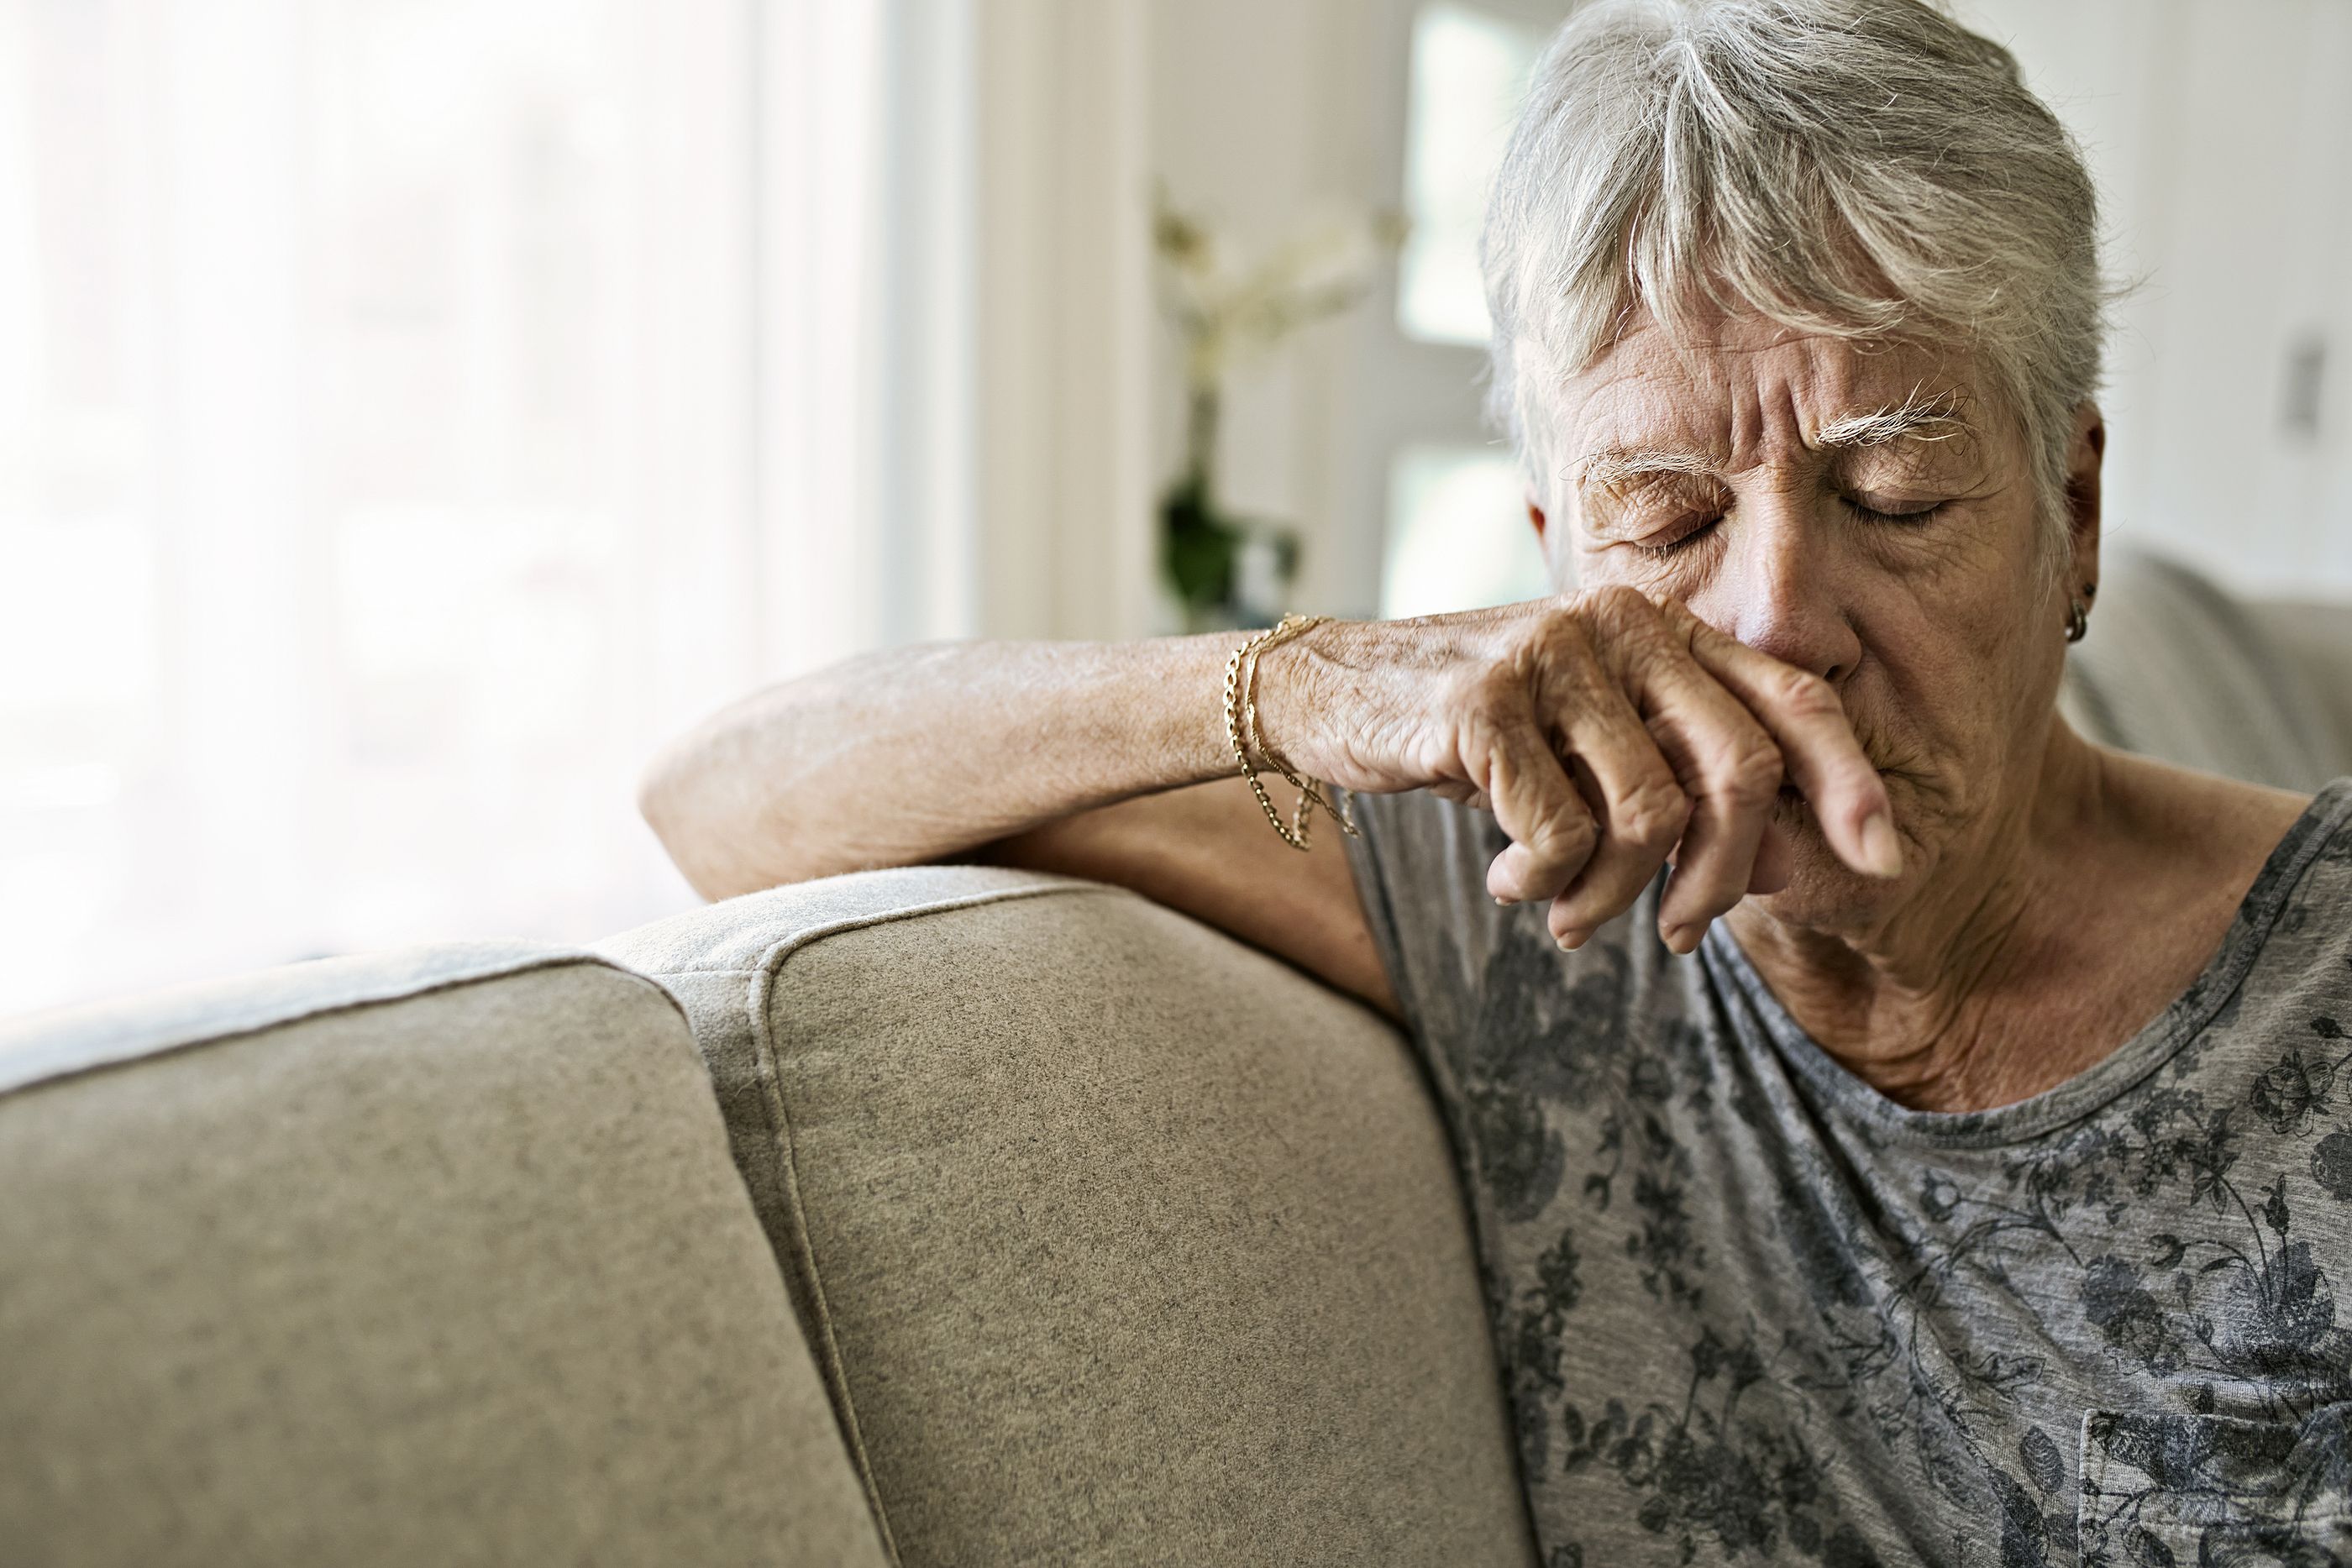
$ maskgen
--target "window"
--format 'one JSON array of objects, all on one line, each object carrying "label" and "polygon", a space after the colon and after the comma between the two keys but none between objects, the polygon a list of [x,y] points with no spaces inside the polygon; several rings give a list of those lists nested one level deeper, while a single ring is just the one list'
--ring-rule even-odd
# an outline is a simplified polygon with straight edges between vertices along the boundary
[{"label": "window", "polygon": [[1525,511],[1524,486],[1517,461],[1485,449],[1413,444],[1397,454],[1391,467],[1391,523],[1382,570],[1381,617],[1399,618],[1521,601],[1551,592],[1548,569]]},{"label": "window", "polygon": [[[864,332],[879,321],[864,161],[882,156],[878,6],[601,0],[306,0],[224,8],[155,0],[10,4],[0,22],[0,1013],[332,951],[487,935],[583,941],[691,901],[634,811],[634,779],[659,740],[758,679],[843,653],[881,622],[877,563],[817,547],[848,535],[878,402]],[[814,408],[835,423],[790,432],[805,461],[761,479],[782,422]],[[836,514],[813,516],[809,497],[845,497]]]},{"label": "window", "polygon": [[1414,10],[1411,31],[1402,182],[1412,228],[1400,262],[1395,330],[1407,345],[1426,346],[1416,359],[1399,358],[1397,373],[1459,379],[1464,412],[1444,429],[1433,421],[1407,422],[1387,454],[1387,509],[1379,605],[1383,615],[1432,613],[1531,598],[1550,591],[1549,575],[1525,513],[1524,486],[1515,458],[1498,444],[1464,439],[1475,429],[1475,392],[1489,328],[1477,260],[1477,237],[1488,193],[1536,58],[1564,6],[1505,5],[1504,8],[1433,0]]},{"label": "window", "polygon": [[1408,336],[1427,342],[1484,346],[1489,327],[1477,259],[1477,238],[1489,190],[1546,34],[1540,26],[1448,0],[1437,0],[1416,12],[1412,35],[1404,168],[1406,205],[1413,227],[1400,262],[1398,324]]}]

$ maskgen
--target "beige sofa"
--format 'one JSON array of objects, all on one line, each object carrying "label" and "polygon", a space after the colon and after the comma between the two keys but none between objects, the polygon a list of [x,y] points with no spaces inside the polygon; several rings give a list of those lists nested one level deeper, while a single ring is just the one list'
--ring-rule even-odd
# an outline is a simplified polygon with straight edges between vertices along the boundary
[{"label": "beige sofa", "polygon": [[[0,1562],[10,1564],[583,1563],[1532,1563],[1473,1246],[1443,1129],[1406,1041],[1378,1018],[1285,966],[1133,894],[1087,882],[980,868],[933,867],[837,877],[692,911],[579,953],[480,945],[301,965],[246,979],[0,1026]],[[2116,562],[2069,685],[2069,708],[2094,733],[2194,763],[2306,788],[2352,767],[2352,616],[2239,605],[2169,567]]]}]

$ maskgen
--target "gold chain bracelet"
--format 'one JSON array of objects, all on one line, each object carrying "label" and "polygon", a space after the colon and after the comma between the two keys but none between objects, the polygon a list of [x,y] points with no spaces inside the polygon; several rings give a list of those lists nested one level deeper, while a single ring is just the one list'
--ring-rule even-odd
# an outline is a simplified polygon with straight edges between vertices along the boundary
[{"label": "gold chain bracelet", "polygon": [[[1276,831],[1295,850],[1308,850],[1310,812],[1318,806],[1350,836],[1361,836],[1351,817],[1338,808],[1312,780],[1300,778],[1279,755],[1259,744],[1254,687],[1258,657],[1273,647],[1333,618],[1327,615],[1287,614],[1274,626],[1253,636],[1236,648],[1227,661],[1224,682],[1224,712],[1228,738],[1242,772]],[[1290,823],[1286,824],[1272,802],[1248,754],[1252,746],[1259,747],[1286,780],[1301,792]]]}]

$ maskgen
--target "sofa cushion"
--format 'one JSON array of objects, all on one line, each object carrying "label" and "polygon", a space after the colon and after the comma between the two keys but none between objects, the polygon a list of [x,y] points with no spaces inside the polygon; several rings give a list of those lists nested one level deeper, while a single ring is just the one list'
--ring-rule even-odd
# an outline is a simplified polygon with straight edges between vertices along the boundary
[{"label": "sofa cushion", "polygon": [[2332,777],[2352,773],[2352,604],[2335,602],[2268,602],[2256,603],[2252,610],[2264,634],[2291,667],[2295,686],[2311,694],[2309,740],[2318,768]]},{"label": "sofa cushion", "polygon": [[2087,738],[2200,770],[2307,793],[2352,768],[2352,729],[2347,729],[2337,688],[2348,671],[2324,656],[2331,626],[2340,650],[2352,610],[2313,611],[2268,606],[2239,598],[2191,567],[2122,546],[2108,551],[2087,639],[2070,651],[2061,709]]},{"label": "sofa cushion", "polygon": [[881,1548],[757,1221],[730,1163],[709,1085],[675,1005],[648,982],[580,954],[478,946],[310,964],[148,1000],[31,1019],[0,1037],[0,1559],[40,1564],[883,1563]]},{"label": "sofa cushion", "polygon": [[906,1563],[1526,1563],[1533,1558],[1470,1236],[1439,1119],[1405,1042],[1381,1019],[1288,967],[1137,895],[1088,882],[992,868],[931,867],[857,873],[742,897],[631,933],[601,949],[658,978],[685,1002],[717,1081],[738,1157],[797,1296],[879,1516]]}]

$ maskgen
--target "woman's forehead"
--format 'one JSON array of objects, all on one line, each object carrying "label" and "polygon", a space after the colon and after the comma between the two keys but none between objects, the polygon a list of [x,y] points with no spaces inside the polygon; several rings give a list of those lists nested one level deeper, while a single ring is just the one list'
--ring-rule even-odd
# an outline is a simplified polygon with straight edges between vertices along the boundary
[{"label": "woman's forehead", "polygon": [[1673,341],[1655,329],[1630,333],[1564,386],[1557,432],[1579,477],[1627,454],[1643,454],[1645,466],[1661,466],[1678,456],[1694,467],[1713,468],[1780,449],[1874,446],[1908,438],[1948,439],[1979,430],[1981,401],[1970,356],[1906,341],[1804,333],[1773,324],[1729,321],[1703,336]]}]

